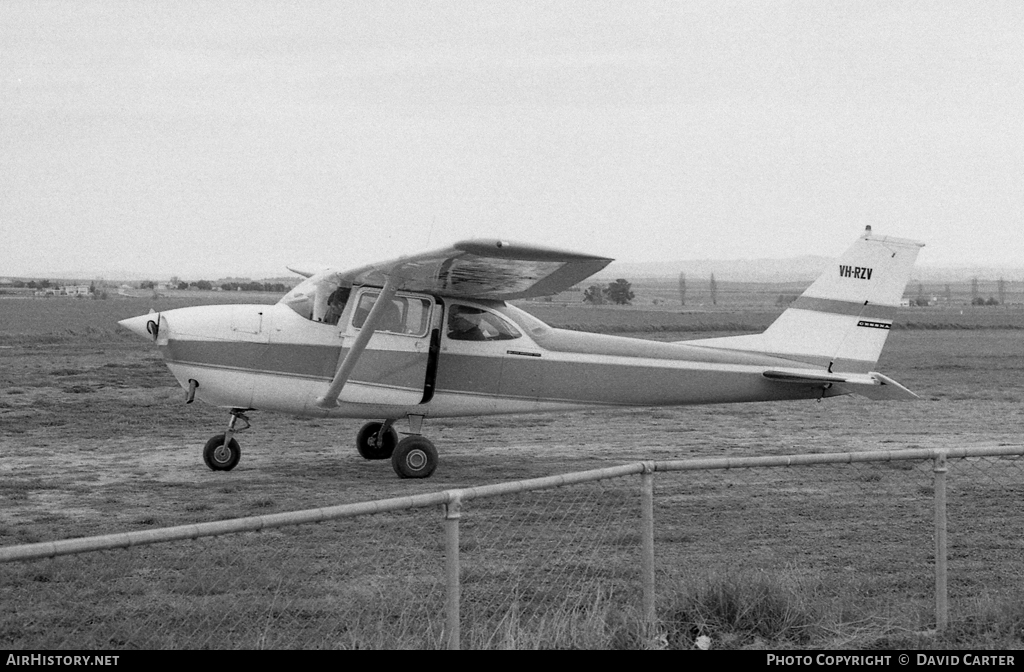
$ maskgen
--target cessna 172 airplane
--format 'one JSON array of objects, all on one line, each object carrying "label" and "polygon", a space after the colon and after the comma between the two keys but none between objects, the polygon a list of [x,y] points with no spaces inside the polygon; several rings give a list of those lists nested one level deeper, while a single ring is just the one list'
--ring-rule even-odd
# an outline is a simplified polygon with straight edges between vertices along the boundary
[{"label": "cessna 172 airplane", "polygon": [[[571,287],[605,267],[612,259],[496,240],[476,240],[346,271],[297,272],[307,278],[274,305],[227,305],[187,307],[125,319],[119,324],[154,341],[191,402],[195,398],[230,410],[227,431],[208,440],[203,459],[212,470],[231,470],[241,458],[235,433],[249,427],[247,412],[258,409],[307,416],[373,419],[357,433],[357,451],[368,460],[391,459],[395,473],[404,478],[428,478],[437,467],[437,449],[420,433],[424,418],[553,411],[614,406],[658,406],[822,398],[853,393],[873,399],[912,399],[916,394],[874,370],[922,243],[871,234],[870,228],[763,333],[677,342],[659,342],[553,328],[507,301],[553,294]],[[407,419],[408,430],[400,440],[394,424]]]}]

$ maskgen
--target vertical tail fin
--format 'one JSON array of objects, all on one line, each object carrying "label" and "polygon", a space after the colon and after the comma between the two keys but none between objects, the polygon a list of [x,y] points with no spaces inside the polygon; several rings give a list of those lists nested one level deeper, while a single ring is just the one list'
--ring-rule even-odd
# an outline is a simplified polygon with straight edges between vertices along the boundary
[{"label": "vertical tail fin", "polygon": [[834,263],[762,334],[702,340],[690,343],[713,347],[750,351],[779,356],[837,371],[864,373],[870,371],[879,358],[922,244],[911,240],[872,235],[869,226],[867,231]]}]

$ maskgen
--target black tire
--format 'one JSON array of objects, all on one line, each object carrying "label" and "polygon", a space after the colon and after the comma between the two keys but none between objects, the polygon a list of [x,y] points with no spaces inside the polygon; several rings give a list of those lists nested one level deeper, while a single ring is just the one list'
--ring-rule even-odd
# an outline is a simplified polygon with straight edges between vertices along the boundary
[{"label": "black tire", "polygon": [[203,451],[204,462],[213,471],[229,471],[237,465],[240,459],[240,447],[237,441],[232,438],[225,447],[224,443],[225,435],[221,433],[211,438],[206,444]]},{"label": "black tire", "polygon": [[356,445],[359,455],[368,460],[382,460],[391,458],[399,439],[397,431],[393,427],[383,436],[381,441],[377,441],[377,437],[383,425],[381,422],[368,422],[357,433]]},{"label": "black tire", "polygon": [[391,459],[394,470],[400,478],[427,478],[434,472],[438,463],[438,456],[435,446],[427,439],[418,435],[412,435],[404,438],[398,442]]}]

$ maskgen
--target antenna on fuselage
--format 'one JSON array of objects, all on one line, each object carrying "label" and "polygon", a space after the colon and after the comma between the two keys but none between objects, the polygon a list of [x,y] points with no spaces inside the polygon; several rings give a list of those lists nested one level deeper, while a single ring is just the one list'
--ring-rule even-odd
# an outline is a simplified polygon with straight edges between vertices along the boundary
[{"label": "antenna on fuselage", "polygon": [[436,225],[436,215],[432,217],[432,221],[431,226],[428,232],[428,236],[425,247],[427,249],[429,249],[433,231]]}]

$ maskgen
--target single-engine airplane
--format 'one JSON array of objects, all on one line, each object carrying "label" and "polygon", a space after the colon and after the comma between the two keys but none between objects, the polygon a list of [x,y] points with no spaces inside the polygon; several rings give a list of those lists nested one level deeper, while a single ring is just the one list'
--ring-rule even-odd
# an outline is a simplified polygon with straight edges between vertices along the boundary
[{"label": "single-engine airplane", "polygon": [[[604,268],[612,259],[497,240],[475,240],[346,271],[297,272],[307,278],[274,305],[226,305],[187,307],[125,319],[119,324],[154,341],[191,402],[195,398],[230,411],[228,429],[207,441],[202,455],[212,470],[232,470],[241,454],[235,433],[249,427],[247,412],[258,409],[304,416],[372,419],[356,435],[357,451],[368,460],[389,459],[401,478],[428,478],[438,465],[437,449],[420,432],[425,418],[553,411],[620,406],[641,407],[822,398],[853,393],[873,399],[913,399],[916,394],[874,370],[922,243],[871,234],[870,228],[761,334],[664,342],[554,329],[508,301],[554,294],[572,286]],[[408,430],[400,440],[394,423],[407,419]]]}]

